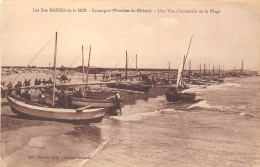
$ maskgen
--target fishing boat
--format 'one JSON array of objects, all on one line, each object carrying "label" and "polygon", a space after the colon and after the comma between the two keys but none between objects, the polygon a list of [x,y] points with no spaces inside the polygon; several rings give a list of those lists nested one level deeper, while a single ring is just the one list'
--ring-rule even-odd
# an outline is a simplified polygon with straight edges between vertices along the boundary
[{"label": "fishing boat", "polygon": [[[83,93],[79,92],[79,95],[73,95],[69,96],[70,105],[81,106],[85,106],[92,105],[93,107],[112,108],[120,108],[120,104],[121,98],[120,100],[120,95],[114,92],[110,91],[98,91],[90,90],[86,91],[86,87],[83,89],[85,90]],[[84,49],[82,45],[82,77],[83,83],[88,83],[88,76],[90,63],[91,47],[90,45],[89,55],[88,66],[86,74],[86,79],[85,79],[84,56]]]},{"label": "fishing boat", "polygon": [[173,87],[174,88],[169,88],[167,92],[165,92],[166,98],[168,102],[178,102],[193,101],[196,96],[196,93],[184,93],[178,92],[177,88]]},{"label": "fishing boat", "polygon": [[119,83],[109,83],[106,85],[110,88],[114,88],[121,89],[129,90],[138,91],[146,93],[149,92],[149,91],[152,86],[150,85],[146,85],[139,83],[123,83],[117,82]]},{"label": "fishing boat", "polygon": [[47,87],[52,87],[52,104],[50,105],[43,105],[37,102],[14,96],[10,95],[9,93],[6,97],[11,108],[13,113],[20,115],[25,116],[25,118],[32,118],[43,119],[59,121],[73,122],[80,123],[97,122],[101,122],[105,114],[105,108],[92,108],[92,105],[90,105],[74,109],[75,108],[66,108],[55,104],[55,99],[57,99],[56,95],[55,97],[56,91],[56,87],[55,89],[56,84],[55,80],[56,78],[55,74],[56,68],[57,45],[57,31],[55,37],[55,39],[54,65],[53,80],[53,84],[44,86]]},{"label": "fishing boat", "polygon": [[[150,91],[148,90],[153,86],[144,84],[138,82],[118,82],[116,83],[111,83],[105,84],[108,86],[106,87],[112,88],[128,90],[137,91],[146,93]],[[127,55],[127,50],[126,53],[126,65],[125,78],[123,78],[127,81],[128,77],[127,73],[128,69],[128,65],[127,60],[128,60]]]},{"label": "fishing boat", "polygon": [[202,89],[207,87],[207,83],[206,85],[203,81],[203,84],[199,79],[191,78],[191,72],[192,74],[191,69],[191,61],[189,61],[189,68],[188,75],[188,79],[184,80],[184,79],[181,80],[186,82],[184,83],[183,81],[182,85],[183,83],[183,88],[185,89],[189,89],[193,88]]},{"label": "fishing boat", "polygon": [[113,92],[100,92],[96,91],[96,92],[91,91],[87,91],[85,95],[85,96],[80,97],[76,96],[69,96],[70,105],[82,106],[86,106],[91,105],[94,107],[111,108],[120,108],[120,104],[122,101],[121,97],[120,97],[119,93]]},{"label": "fishing boat", "polygon": [[69,108],[65,109],[63,108],[53,107],[46,105],[42,105],[38,103],[26,100],[21,98],[8,95],[6,97],[11,108],[13,113],[14,113],[20,116],[24,116],[26,118],[32,118],[48,120],[67,122],[84,123],[97,122],[101,122],[105,114],[105,109],[103,108],[90,108],[93,106],[87,106],[75,109],[71,109]]},{"label": "fishing boat", "polygon": [[183,71],[188,54],[192,39],[192,36],[190,42],[186,56],[184,54],[184,58],[183,61],[180,66],[178,70],[177,79],[177,87],[173,87],[168,89],[165,93],[167,101],[170,102],[186,102],[193,101],[195,99],[196,95],[196,93],[183,93],[181,92],[183,88],[182,75],[183,77]]}]

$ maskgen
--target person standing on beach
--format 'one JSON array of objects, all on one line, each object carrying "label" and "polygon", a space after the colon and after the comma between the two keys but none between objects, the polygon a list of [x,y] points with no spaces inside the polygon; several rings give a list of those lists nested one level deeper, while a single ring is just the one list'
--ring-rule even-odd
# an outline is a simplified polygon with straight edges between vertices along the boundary
[{"label": "person standing on beach", "polygon": [[1,97],[4,98],[5,96],[5,92],[4,88],[5,82],[1,82]]},{"label": "person standing on beach", "polygon": [[68,107],[68,99],[65,93],[65,91],[66,90],[62,89],[60,94],[58,98],[58,105],[59,105],[65,108]]},{"label": "person standing on beach", "polygon": [[30,86],[31,84],[31,79],[29,79],[27,83],[27,86]]},{"label": "person standing on beach", "polygon": [[11,94],[12,90],[11,91],[12,87],[12,83],[10,81],[7,86],[8,90],[8,94]]},{"label": "person standing on beach", "polygon": [[28,81],[25,79],[23,86],[30,86],[31,83],[29,82],[32,80],[28,80]]},{"label": "person standing on beach", "polygon": [[42,82],[43,84],[44,86],[47,82],[44,78]]},{"label": "person standing on beach", "polygon": [[50,79],[46,82],[49,84],[52,84],[53,83],[51,78],[48,78]]},{"label": "person standing on beach", "polygon": [[18,97],[18,95],[21,96],[21,89],[20,89],[22,86],[22,82],[20,81],[19,80],[15,86],[16,90],[15,89],[15,93]]},{"label": "person standing on beach", "polygon": [[25,92],[21,94],[21,97],[27,100],[31,100],[31,91],[29,89],[25,89]]},{"label": "person standing on beach", "polygon": [[38,79],[36,78],[34,82],[34,85],[38,85]]},{"label": "person standing on beach", "polygon": [[27,86],[27,79],[25,79],[23,85],[24,87]]}]

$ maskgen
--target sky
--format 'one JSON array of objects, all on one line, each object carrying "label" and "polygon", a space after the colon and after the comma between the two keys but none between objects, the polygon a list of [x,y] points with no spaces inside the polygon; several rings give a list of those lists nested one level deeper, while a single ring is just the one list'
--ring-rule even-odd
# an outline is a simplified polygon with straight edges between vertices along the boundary
[{"label": "sky", "polygon": [[[87,63],[90,45],[91,45],[91,58],[90,65],[98,67],[125,67],[125,56],[127,50],[129,66],[131,68],[135,68],[135,56],[138,55],[138,68],[168,68],[169,61],[172,69],[177,69],[182,61],[187,51],[192,34],[193,37],[188,56],[188,60],[191,60],[191,69],[198,69],[201,62],[202,66],[205,63],[207,67],[220,66],[226,70],[235,68],[240,70],[242,61],[244,61],[244,69],[256,70],[260,69],[260,5],[259,1],[245,2],[220,2],[216,1],[206,2],[145,1],[72,1],[68,0],[60,1],[37,0],[31,1],[3,0],[2,5],[2,28],[1,39],[2,53],[1,60],[2,66],[27,66],[42,48],[44,48],[40,54],[34,59],[30,65],[43,66],[53,65],[55,40],[55,32],[58,32],[57,49],[57,67],[61,65],[75,67],[82,64],[81,57],[81,47],[83,44],[84,52],[85,66]],[[150,9],[152,13],[115,13],[91,12],[93,9],[98,10],[127,9],[125,10],[138,9]],[[42,8],[46,9],[55,8],[76,9],[81,8],[87,9],[87,12],[33,12]],[[203,10],[203,13],[176,13],[177,9],[184,10]],[[167,11],[163,13],[158,13],[158,8]],[[168,13],[167,9],[175,10],[175,13]],[[220,13],[210,13],[211,9]],[[209,13],[205,13],[206,9]]]}]

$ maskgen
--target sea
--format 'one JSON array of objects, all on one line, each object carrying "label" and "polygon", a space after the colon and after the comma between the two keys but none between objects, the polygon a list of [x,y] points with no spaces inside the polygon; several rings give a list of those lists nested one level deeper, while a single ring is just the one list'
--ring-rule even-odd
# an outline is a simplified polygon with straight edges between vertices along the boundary
[{"label": "sea", "polygon": [[173,167],[211,167],[216,166],[253,167],[260,166],[260,77],[248,77],[244,78],[225,78],[224,83],[207,86],[207,88],[192,88],[186,91],[196,92],[198,101],[195,103],[175,103],[167,102],[166,97],[162,94],[145,98],[137,98],[134,103],[126,104],[122,107],[121,115],[116,116],[106,115],[101,123],[95,123],[87,125],[77,125],[55,122],[34,126],[28,126],[21,129],[19,133],[9,134],[13,136],[12,140],[23,141],[21,145],[7,146],[10,150],[3,159],[5,163],[11,166],[17,164],[21,166],[55,166],[64,167],[68,166],[83,167]]}]

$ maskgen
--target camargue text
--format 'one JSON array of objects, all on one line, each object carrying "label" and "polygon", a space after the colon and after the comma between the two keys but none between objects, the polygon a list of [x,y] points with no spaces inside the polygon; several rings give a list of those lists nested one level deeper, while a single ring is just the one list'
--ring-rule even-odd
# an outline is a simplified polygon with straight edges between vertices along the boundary
[{"label": "camargue text", "polygon": [[169,9],[171,8],[165,9],[154,9],[146,8],[126,9],[119,9],[115,8],[109,9],[87,8],[34,8],[31,10],[35,13],[48,13],[46,12],[53,13],[102,13],[100,14],[115,13],[119,14],[122,13],[148,13],[146,14],[155,13],[162,14],[166,13],[173,14],[220,14],[221,12],[220,10],[216,9]]}]

